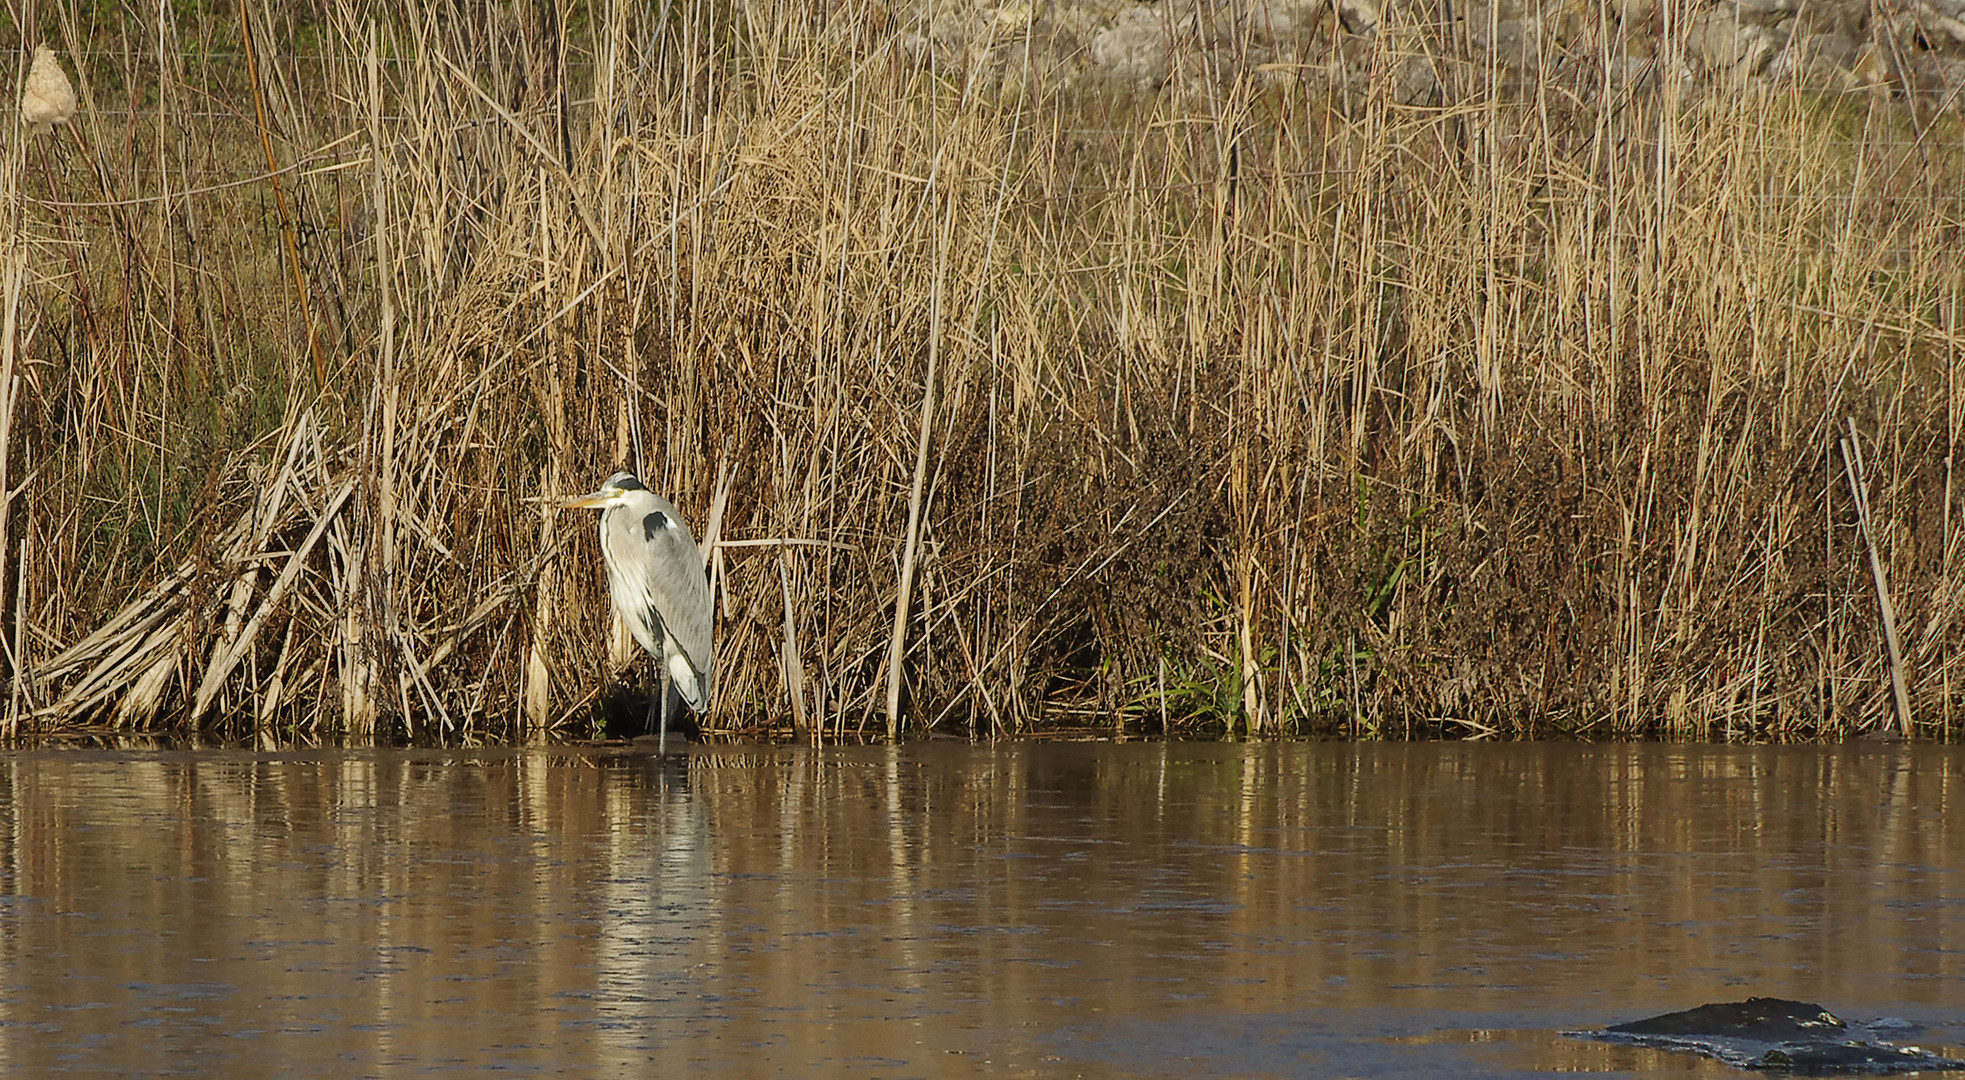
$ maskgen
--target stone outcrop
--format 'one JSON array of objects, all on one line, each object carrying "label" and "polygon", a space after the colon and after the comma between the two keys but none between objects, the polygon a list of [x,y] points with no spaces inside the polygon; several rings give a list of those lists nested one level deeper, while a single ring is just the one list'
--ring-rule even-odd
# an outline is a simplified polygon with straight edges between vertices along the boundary
[{"label": "stone outcrop", "polygon": [[1707,85],[1740,86],[1756,80],[1789,82],[1814,90],[1938,94],[1945,103],[1965,84],[1965,0],[1461,0],[1241,0],[1237,2],[1102,0],[990,3],[973,0],[919,0],[892,13],[915,60],[982,80],[983,87],[1015,93],[1089,86],[1141,91],[1176,81],[1335,79],[1357,88],[1372,70],[1392,70],[1394,95],[1411,101],[1437,95],[1442,71],[1452,64],[1500,75],[1504,87],[1518,87],[1553,70],[1596,69],[1614,86],[1641,82],[1668,68]]}]

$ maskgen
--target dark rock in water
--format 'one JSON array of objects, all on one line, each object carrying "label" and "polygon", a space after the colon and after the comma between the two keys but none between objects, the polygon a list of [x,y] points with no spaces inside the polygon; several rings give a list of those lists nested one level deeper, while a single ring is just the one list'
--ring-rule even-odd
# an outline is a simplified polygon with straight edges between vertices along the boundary
[{"label": "dark rock in water", "polygon": [[1756,997],[1740,1002],[1707,1005],[1608,1027],[1607,1032],[1637,1035],[1685,1036],[1708,1036],[1776,1042],[1795,1040],[1811,1041],[1838,1037],[1847,1029],[1845,1024],[1818,1004],[1775,998]]},{"label": "dark rock in water", "polygon": [[1965,1062],[1940,1058],[1914,1047],[1902,1047],[1864,1042],[1831,1044],[1788,1044],[1768,1051],[1746,1067],[1757,1069],[1813,1075],[1825,1075],[1846,1072],[1880,1074],[1932,1070],[1965,1069]]},{"label": "dark rock in water", "polygon": [[1758,997],[1739,1002],[1712,1004],[1608,1027],[1599,1032],[1575,1033],[1595,1038],[1700,1054],[1746,1069],[1808,1075],[1861,1074],[1890,1074],[1929,1071],[1965,1070],[1965,1061],[1943,1058],[1914,1047],[1899,1047],[1877,1037],[1878,1033],[1904,1034],[1911,1024],[1890,1018],[1867,1024],[1843,1021],[1816,1003]]}]

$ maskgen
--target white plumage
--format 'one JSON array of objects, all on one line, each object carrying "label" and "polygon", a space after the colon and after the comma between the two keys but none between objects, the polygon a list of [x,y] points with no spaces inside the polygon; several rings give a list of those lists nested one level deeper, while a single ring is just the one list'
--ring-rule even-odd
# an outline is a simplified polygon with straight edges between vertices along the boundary
[{"label": "white plumage", "polygon": [[[703,561],[691,533],[672,503],[647,489],[634,475],[622,471],[611,476],[598,491],[565,504],[568,508],[600,508],[599,540],[608,575],[613,606],[639,644],[660,662],[661,675],[691,709],[700,713],[707,708],[713,681],[712,606]],[[666,752],[669,701],[666,691],[660,694],[659,710],[651,703],[651,715],[660,711],[661,752]]]}]

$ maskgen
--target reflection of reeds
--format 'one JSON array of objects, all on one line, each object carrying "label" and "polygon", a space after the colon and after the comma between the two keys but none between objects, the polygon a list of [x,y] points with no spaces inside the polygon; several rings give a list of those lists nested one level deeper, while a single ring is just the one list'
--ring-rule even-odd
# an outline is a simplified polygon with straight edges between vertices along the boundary
[{"label": "reflection of reeds", "polygon": [[[1483,95],[1491,70],[1421,23],[1333,49],[1328,21],[1304,30],[1305,68],[1230,79],[1226,44],[1149,94],[924,69],[887,25],[819,5],[742,18],[698,4],[540,15],[368,23],[350,7],[257,27],[256,81],[223,24],[90,27],[63,13],[82,108],[64,133],[10,141],[4,158],[6,339],[0,353],[0,658],[8,729],[110,722],[289,738],[368,733],[465,740],[566,726],[632,652],[610,648],[587,515],[542,515],[541,504],[627,464],[705,523],[728,467],[715,571],[720,668],[712,728],[794,723],[825,734],[963,721],[1001,732],[1203,715],[1213,731],[1662,732],[1743,737],[1831,734],[1885,723],[1894,711],[1866,544],[1889,572],[1913,719],[1946,728],[1962,636],[1953,457],[1960,425],[1956,116],[1759,84],[1720,95],[1673,82],[1610,88],[1593,53],[1550,64],[1522,94]],[[1846,414],[1867,445],[1870,525],[1862,543],[1830,449]],[[1402,105],[1393,84],[1415,54],[1447,67],[1460,97]]]},{"label": "reflection of reeds", "polygon": [[[1257,1014],[1300,1026],[1356,1008],[1542,1010],[1544,1028],[1633,1015],[1609,997],[1655,983],[1692,1002],[1739,997],[1739,981],[1790,986],[1803,997],[1843,994],[1851,972],[1893,972],[1900,1009],[1949,1014],[1965,967],[1948,868],[1965,842],[1965,757],[1955,754],[1656,746],[1340,747],[1297,744],[1252,747],[712,748],[669,771],[643,757],[498,750],[237,756],[34,754],[0,755],[0,858],[17,901],[0,944],[10,995],[0,1045],[16,1074],[51,1075],[84,1032],[98,1064],[153,1061],[156,1030],[132,1022],[148,985],[196,978],[229,991],[161,1018],[198,1031],[225,1021],[266,1034],[253,1045],[283,1060],[338,1045],[344,1073],[388,1072],[400,1047],[442,1050],[453,1071],[532,1064],[576,1074],[689,1073],[718,1045],[741,1045],[752,1072],[820,1072],[849,1035],[856,1055],[915,1061],[934,1075],[1003,1075],[1002,1046],[1031,1055],[1019,1074],[1057,1073],[1054,1032],[1149,1015],[1207,1023]],[[1602,1060],[1600,1048],[1574,1043],[1574,1072],[1668,1073]],[[944,1050],[981,1031],[992,1061],[946,1067]],[[468,978],[466,993],[430,992]]]}]

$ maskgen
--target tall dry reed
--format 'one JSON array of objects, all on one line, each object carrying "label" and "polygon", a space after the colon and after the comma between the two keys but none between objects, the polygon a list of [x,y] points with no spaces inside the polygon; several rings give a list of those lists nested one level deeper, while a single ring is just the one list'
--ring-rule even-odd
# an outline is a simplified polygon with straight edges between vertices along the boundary
[{"label": "tall dry reed", "polygon": [[[1414,11],[1363,42],[1328,20],[1301,29],[1303,65],[1238,66],[1234,30],[1189,43],[1163,87],[1114,89],[1048,78],[1034,21],[1007,19],[965,66],[923,58],[906,15],[874,4],[672,2],[496,7],[245,4],[211,19],[44,3],[17,56],[45,37],[75,75],[82,111],[51,135],[10,128],[0,165],[5,331],[0,360],[0,705],[8,734],[116,726],[278,742],[371,737],[449,740],[587,735],[634,648],[609,621],[589,516],[550,508],[624,464],[716,532],[717,730],[1021,732],[1082,727],[1239,733],[1651,734],[1742,739],[1831,736],[1900,725],[1956,733],[1964,573],[1954,468],[1962,431],[1960,118],[1944,100],[1689,81],[1671,65],[1624,85],[1600,41],[1517,79]],[[1415,97],[1415,57],[1440,76]]]}]

